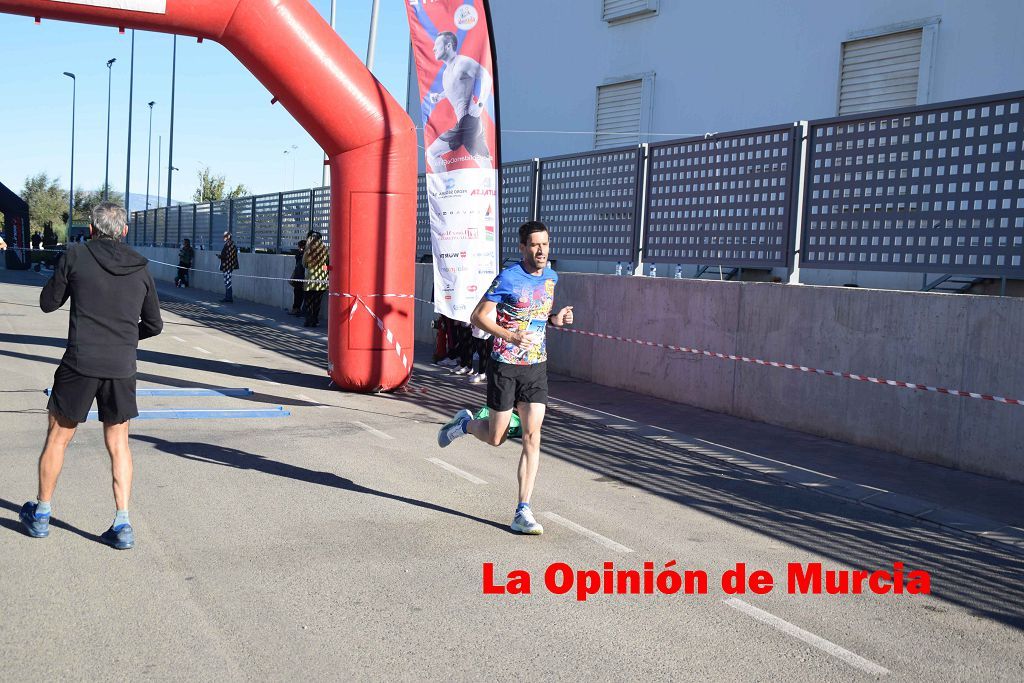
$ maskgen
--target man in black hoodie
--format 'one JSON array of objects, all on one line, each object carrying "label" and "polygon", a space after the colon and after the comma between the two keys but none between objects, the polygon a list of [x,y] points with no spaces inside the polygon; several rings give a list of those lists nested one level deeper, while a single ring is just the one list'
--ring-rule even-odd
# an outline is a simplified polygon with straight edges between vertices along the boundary
[{"label": "man in black hoodie", "polygon": [[70,298],[71,302],[67,348],[56,373],[48,405],[49,427],[45,445],[39,460],[39,484],[37,501],[24,504],[19,519],[31,537],[48,536],[52,496],[63,464],[65,452],[80,422],[85,422],[94,399],[97,403],[99,420],[103,422],[104,440],[111,459],[116,515],[113,523],[100,539],[119,550],[133,547],[134,537],[128,514],[133,469],[128,437],[129,419],[139,416],[136,404],[136,368],[138,340],[158,335],[163,327],[155,284],[145,258],[121,242],[128,230],[125,209],[106,201],[93,208],[91,226],[92,239],[84,244],[69,245],[40,294],[40,308],[47,313],[57,310]]}]

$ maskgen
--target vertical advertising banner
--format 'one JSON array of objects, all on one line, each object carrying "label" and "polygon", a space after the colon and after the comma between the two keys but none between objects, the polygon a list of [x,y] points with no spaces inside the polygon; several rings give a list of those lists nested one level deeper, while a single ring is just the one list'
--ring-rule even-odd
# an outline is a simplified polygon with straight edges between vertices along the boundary
[{"label": "vertical advertising banner", "polygon": [[473,309],[497,273],[498,241],[498,151],[497,108],[494,79],[494,62],[486,0],[406,0],[418,81],[423,124],[427,190],[434,270],[435,311],[450,318],[467,322]]}]

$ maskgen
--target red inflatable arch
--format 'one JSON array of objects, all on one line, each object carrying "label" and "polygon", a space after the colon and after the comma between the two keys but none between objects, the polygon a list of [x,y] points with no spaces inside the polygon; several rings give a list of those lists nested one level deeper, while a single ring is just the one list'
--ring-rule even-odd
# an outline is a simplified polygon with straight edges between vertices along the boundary
[{"label": "red inflatable arch", "polygon": [[[368,297],[375,294],[410,294],[414,292],[416,173],[416,135],[411,119],[306,0],[47,0],[0,0],[0,12],[43,18],[185,35],[217,41],[235,55],[312,136],[328,155],[331,175],[331,255],[330,292],[358,294],[366,305],[350,311],[355,299],[329,296],[328,373],[342,389],[361,391],[390,390],[405,384],[411,371],[414,303],[411,298]],[[139,9],[112,9],[115,4]]]}]

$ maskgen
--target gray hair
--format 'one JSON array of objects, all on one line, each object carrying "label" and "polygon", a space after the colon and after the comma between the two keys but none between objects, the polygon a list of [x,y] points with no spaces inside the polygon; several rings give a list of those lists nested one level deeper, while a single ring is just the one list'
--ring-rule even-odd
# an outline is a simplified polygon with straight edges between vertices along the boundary
[{"label": "gray hair", "polygon": [[91,223],[99,237],[108,238],[119,241],[124,237],[124,229],[127,224],[127,215],[125,209],[113,202],[102,202],[93,208],[91,216]]}]

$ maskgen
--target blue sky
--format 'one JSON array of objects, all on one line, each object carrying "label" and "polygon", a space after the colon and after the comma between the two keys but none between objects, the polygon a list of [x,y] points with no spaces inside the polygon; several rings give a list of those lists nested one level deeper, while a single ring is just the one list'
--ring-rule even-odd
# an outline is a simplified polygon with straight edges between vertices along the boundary
[{"label": "blue sky", "polygon": [[[19,193],[27,176],[44,171],[67,187],[70,168],[72,81],[61,73],[76,73],[77,89],[74,183],[77,188],[98,189],[103,183],[106,146],[108,59],[114,58],[111,95],[110,182],[115,191],[125,191],[131,32],[120,35],[116,29],[45,20],[37,26],[30,17],[0,14],[0,90],[4,95],[0,111],[0,129],[3,133],[0,155],[0,182]],[[174,148],[173,198],[188,201],[197,185],[196,174],[205,164],[232,183],[243,183],[254,193],[269,193],[293,188],[306,188],[321,184],[322,150],[280,105],[270,105],[271,94],[221,45],[179,36],[177,43]],[[172,36],[136,31],[133,108],[131,193],[146,194],[149,101],[154,100],[150,192],[156,194],[158,136],[163,136],[163,165],[166,170],[170,113]],[[374,73],[404,107],[408,65],[409,35],[404,2],[381,0]],[[337,0],[336,30],[356,54],[365,58],[372,0]],[[311,4],[328,20],[330,0],[314,0]],[[166,171],[161,171],[161,195],[166,194]]]}]

